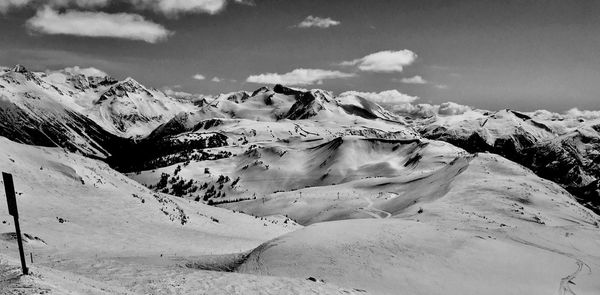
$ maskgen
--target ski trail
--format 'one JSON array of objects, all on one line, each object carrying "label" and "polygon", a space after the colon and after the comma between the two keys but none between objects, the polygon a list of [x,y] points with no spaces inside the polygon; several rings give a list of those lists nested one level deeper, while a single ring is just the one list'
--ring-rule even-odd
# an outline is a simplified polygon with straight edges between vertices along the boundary
[{"label": "ski trail", "polygon": [[364,209],[362,209],[363,212],[368,215],[374,217],[372,218],[381,219],[383,218],[378,214],[368,211]]},{"label": "ski trail", "polygon": [[582,261],[578,259],[576,263],[578,267],[576,271],[569,275],[561,279],[559,289],[559,294],[562,295],[576,295],[576,293],[572,290],[571,289],[571,284],[575,284],[573,281],[576,277],[581,271],[584,265],[589,269],[591,274],[591,271],[589,267],[589,266]]},{"label": "ski trail", "polygon": [[[393,215],[392,214],[386,211],[381,210],[373,207],[374,204],[370,198],[364,197],[364,199],[368,204],[368,206],[362,209],[365,213],[375,218],[380,219],[386,219],[391,217]],[[370,212],[372,211],[379,212],[384,214],[386,216],[384,217],[376,213]]]}]

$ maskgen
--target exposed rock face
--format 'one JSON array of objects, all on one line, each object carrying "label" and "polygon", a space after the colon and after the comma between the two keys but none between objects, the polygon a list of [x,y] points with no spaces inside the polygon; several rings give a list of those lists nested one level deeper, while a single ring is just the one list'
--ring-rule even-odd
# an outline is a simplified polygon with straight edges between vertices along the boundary
[{"label": "exposed rock face", "polygon": [[152,96],[153,94],[135,80],[131,78],[127,78],[126,80],[113,86],[103,93],[100,97],[94,104],[100,104],[105,101],[109,101],[114,104],[114,100],[120,99],[125,97],[129,97],[130,94],[144,94],[148,96]]},{"label": "exposed rock face", "polygon": [[244,91],[233,93],[227,97],[227,100],[230,101],[237,103],[242,103],[246,101],[250,96],[247,92]]},{"label": "exposed rock face", "polygon": [[69,81],[73,86],[76,90],[84,91],[92,89],[96,89],[100,87],[109,86],[117,83],[119,81],[109,76],[99,77],[87,77],[82,74],[74,74],[68,78]]},{"label": "exposed rock face", "polygon": [[595,212],[600,213],[600,138],[597,134],[586,134],[576,130],[575,132],[561,136],[549,142],[545,142],[537,143],[529,147],[524,150],[519,161],[517,161],[530,168],[540,176],[544,178],[549,179],[560,184],[578,198],[579,202],[594,210]]},{"label": "exposed rock face", "polygon": [[293,105],[285,116],[285,118],[293,120],[297,120],[306,119],[316,116],[320,111],[325,109],[323,102],[318,100],[318,96],[310,92],[304,92],[296,95],[297,102]]}]

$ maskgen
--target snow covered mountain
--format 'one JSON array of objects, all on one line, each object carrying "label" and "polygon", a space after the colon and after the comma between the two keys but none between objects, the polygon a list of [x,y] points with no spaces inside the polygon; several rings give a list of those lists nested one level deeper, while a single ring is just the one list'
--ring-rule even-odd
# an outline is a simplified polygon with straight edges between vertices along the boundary
[{"label": "snow covered mountain", "polygon": [[[5,69],[0,74],[0,135],[22,143],[45,146],[54,146],[61,147],[87,155],[102,158],[109,156],[115,147],[121,145],[121,140],[116,136],[106,131],[93,120],[85,116],[82,112],[83,107],[77,104],[72,92],[59,83],[53,83],[45,81],[41,73],[33,73],[21,66],[17,66],[12,69]],[[97,82],[102,85],[104,80]]]},{"label": "snow covered mountain", "polygon": [[[169,120],[180,112],[192,112],[198,109],[192,102],[168,97],[158,90],[146,88],[131,78],[118,81],[100,72],[91,72],[85,69],[69,69],[51,72],[33,72],[18,64],[13,69],[5,68],[0,72],[0,95],[2,106],[3,135],[29,143],[50,146],[61,146],[90,155],[106,157],[111,152],[101,149],[107,144],[105,138],[120,137],[139,137],[147,135],[157,126]],[[77,143],[76,148],[65,146],[69,143]]]},{"label": "snow covered mountain", "polygon": [[[323,142],[342,136],[352,135],[391,139],[415,138],[419,136],[417,132],[407,127],[400,118],[386,111],[379,105],[366,102],[348,107],[352,101],[346,98],[345,103],[326,92],[319,90],[306,91],[293,89],[277,85],[273,89],[262,88],[251,94],[244,92],[221,95],[203,101],[201,110],[195,113],[181,113],[158,127],[147,137],[138,141],[132,152],[123,152],[124,158],[116,157],[109,160],[122,171],[132,172],[157,168],[196,159],[222,157],[224,151],[216,150],[222,155],[216,155],[208,148],[231,147],[240,151],[248,147],[249,143],[264,142],[279,142],[285,145],[292,145],[295,139],[312,139]],[[357,98],[352,98],[356,103],[361,101]]]},{"label": "snow covered mountain", "polygon": [[181,112],[193,112],[197,110],[196,106],[190,102],[167,97],[164,93],[154,89],[149,89],[143,86],[138,82],[131,78],[126,79],[113,85],[101,94],[99,98],[93,102],[93,106],[86,110],[89,117],[98,122],[106,129],[115,134],[126,137],[134,136],[138,137],[142,137],[147,135],[159,125],[169,120]]},{"label": "snow covered mountain", "polygon": [[[15,175],[27,244],[38,260],[35,270],[44,275],[28,283],[39,289],[48,288],[54,292],[146,294],[208,293],[218,287],[229,293],[396,294],[400,289],[409,294],[547,294],[559,290],[559,294],[596,294],[600,286],[595,278],[600,269],[600,217],[589,209],[598,210],[600,165],[600,120],[540,112],[526,113],[509,110],[493,112],[464,108],[459,112],[440,107],[430,112],[393,111],[352,91],[339,96],[327,91],[296,89],[280,85],[213,96],[175,97],[145,86],[130,77],[120,82],[97,70],[73,68],[43,73],[17,67],[0,69],[0,131],[1,166]],[[13,247],[10,221],[1,206],[0,247]],[[1,253],[0,274],[3,278],[17,267],[13,255]],[[0,279],[0,286],[19,290],[27,281]],[[78,286],[68,284],[66,278],[83,282]]]},{"label": "snow covered mountain", "polygon": [[506,157],[531,169],[540,176],[558,183],[577,197],[579,201],[598,213],[600,208],[600,120],[596,119],[589,120],[579,117],[559,115],[543,111],[524,113],[511,110],[504,110],[493,112],[474,110],[459,115],[443,116],[416,120],[415,125],[422,135],[427,138],[446,141],[463,148],[470,152],[492,152]]}]

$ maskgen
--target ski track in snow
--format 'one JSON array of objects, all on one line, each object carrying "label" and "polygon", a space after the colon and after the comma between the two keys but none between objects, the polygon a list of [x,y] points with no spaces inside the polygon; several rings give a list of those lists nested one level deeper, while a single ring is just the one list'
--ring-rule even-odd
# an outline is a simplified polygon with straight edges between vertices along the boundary
[{"label": "ski track in snow", "polygon": [[[362,209],[365,213],[377,219],[385,219],[389,218],[393,215],[392,214],[386,211],[378,209],[373,207],[374,204],[372,200],[364,196],[364,200],[368,203],[368,206]],[[371,212],[373,211],[382,213],[386,216],[384,217],[376,213]]]},{"label": "ski track in snow", "polygon": [[577,260],[576,265],[577,263],[577,270],[571,274],[561,279],[560,283],[559,292],[560,295],[576,295],[576,294],[571,288],[571,284],[576,285],[573,281],[581,271],[584,265],[588,268],[590,274],[591,274],[591,270],[589,266],[584,262],[580,260]]}]

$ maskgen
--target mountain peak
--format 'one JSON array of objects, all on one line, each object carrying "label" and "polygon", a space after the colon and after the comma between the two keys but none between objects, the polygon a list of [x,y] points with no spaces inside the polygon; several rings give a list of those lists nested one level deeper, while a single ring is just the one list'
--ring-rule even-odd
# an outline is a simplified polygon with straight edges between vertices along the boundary
[{"label": "mountain peak", "polygon": [[304,92],[294,88],[286,87],[280,84],[276,84],[273,89],[273,91],[280,94],[289,95],[296,95],[303,94]]},{"label": "mountain peak", "polygon": [[105,101],[119,98],[129,96],[129,94],[140,93],[144,93],[150,97],[154,95],[149,91],[142,85],[134,79],[129,77],[122,81],[113,85],[101,95],[101,96],[96,102],[97,105]]},{"label": "mountain peak", "polygon": [[20,64],[16,64],[12,69],[13,72],[22,73],[27,73],[30,71],[24,67],[24,66]]},{"label": "mountain peak", "polygon": [[134,86],[139,87],[143,87],[138,81],[131,77],[126,77],[121,83],[122,84],[126,84],[124,83]]},{"label": "mountain peak", "polygon": [[30,71],[22,65],[21,64],[17,64],[10,70],[14,73],[17,73],[23,75],[28,81],[32,81],[37,84],[40,85],[42,82],[36,74]]},{"label": "mountain peak", "polygon": [[264,93],[270,91],[270,89],[268,87],[264,86],[256,90],[251,94],[251,96],[255,96],[261,93]]}]

